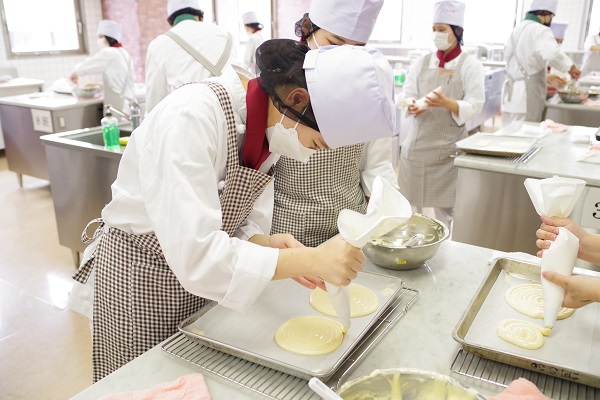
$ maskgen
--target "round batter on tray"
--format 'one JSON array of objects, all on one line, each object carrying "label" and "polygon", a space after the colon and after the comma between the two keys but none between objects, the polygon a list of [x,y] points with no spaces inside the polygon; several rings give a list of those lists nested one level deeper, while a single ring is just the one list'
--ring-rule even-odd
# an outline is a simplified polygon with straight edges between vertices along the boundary
[{"label": "round batter on tray", "polygon": [[[508,289],[505,294],[505,300],[510,306],[519,312],[530,317],[543,319],[544,314],[542,288],[541,284],[521,284]],[[570,308],[561,307],[557,319],[559,320],[564,319],[572,315],[575,310]]]},{"label": "round batter on tray", "polygon": [[[364,316],[373,313],[378,309],[379,301],[377,295],[370,289],[364,286],[352,283],[349,286],[350,290],[351,318]],[[337,315],[331,302],[328,293],[319,288],[313,290],[310,297],[310,303],[313,308],[326,315],[337,317]]]},{"label": "round batter on tray", "polygon": [[508,342],[524,349],[535,350],[541,348],[544,344],[543,334],[549,334],[549,330],[540,327],[532,323],[515,319],[504,319],[497,328],[497,333],[499,337]]},{"label": "round batter on tray", "polygon": [[321,355],[333,352],[339,347],[343,340],[342,325],[338,322],[328,318],[316,316],[300,316],[292,319],[284,323],[277,331],[275,335],[275,340],[278,345],[284,349],[291,352],[302,355]]}]

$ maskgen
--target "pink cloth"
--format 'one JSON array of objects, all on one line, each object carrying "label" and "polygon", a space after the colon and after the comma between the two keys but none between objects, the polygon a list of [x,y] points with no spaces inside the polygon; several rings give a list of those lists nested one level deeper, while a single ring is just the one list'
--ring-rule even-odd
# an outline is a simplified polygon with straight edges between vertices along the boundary
[{"label": "pink cloth", "polygon": [[131,391],[108,395],[101,398],[101,400],[177,400],[181,399],[190,400],[212,400],[202,374],[197,373],[183,376],[173,381],[158,384],[150,388],[137,391]]},{"label": "pink cloth", "polygon": [[551,400],[551,399],[542,394],[536,386],[531,382],[523,378],[515,380],[502,392],[495,396],[488,397],[488,400]]}]

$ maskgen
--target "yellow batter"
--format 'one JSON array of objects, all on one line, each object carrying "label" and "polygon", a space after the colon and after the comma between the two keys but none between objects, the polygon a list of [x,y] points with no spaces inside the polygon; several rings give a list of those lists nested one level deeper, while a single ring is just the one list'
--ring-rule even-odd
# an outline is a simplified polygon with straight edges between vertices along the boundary
[{"label": "yellow batter", "polygon": [[519,347],[531,350],[535,350],[541,348],[544,344],[544,339],[543,335],[547,335],[551,332],[547,329],[542,328],[532,323],[515,319],[504,319],[497,328],[497,335],[504,340]]},{"label": "yellow batter", "polygon": [[278,345],[284,349],[291,352],[302,355],[322,355],[332,352],[338,348],[343,341],[342,325],[338,322],[328,318],[316,316],[300,316],[292,319],[284,323],[277,331],[275,335],[275,340]]},{"label": "yellow batter", "polygon": [[[372,290],[361,285],[351,283],[349,286],[350,290],[351,318],[364,316],[375,312],[378,308],[379,303],[377,295]],[[318,287],[311,293],[310,302],[311,306],[320,312],[326,315],[337,317],[337,315],[327,293]]]},{"label": "yellow batter", "polygon": [[[543,302],[542,288],[541,284],[521,284],[508,289],[505,294],[505,300],[510,306],[519,312],[530,317],[543,319],[544,315]],[[564,319],[572,315],[575,309],[561,307],[557,319],[559,320]]]}]

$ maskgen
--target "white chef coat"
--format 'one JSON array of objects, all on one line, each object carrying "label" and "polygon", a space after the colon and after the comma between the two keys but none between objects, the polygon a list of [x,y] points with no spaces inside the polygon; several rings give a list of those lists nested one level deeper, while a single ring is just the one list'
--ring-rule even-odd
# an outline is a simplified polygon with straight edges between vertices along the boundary
[{"label": "white chef coat", "polygon": [[[461,126],[481,112],[485,99],[485,87],[481,84],[484,74],[482,65],[478,60],[463,51],[459,56],[452,60],[445,63],[444,69],[452,70],[457,68],[459,62],[462,57],[466,57],[463,63],[460,71],[461,75],[461,79],[465,94],[462,100],[453,99],[458,102],[459,114],[452,113],[452,116],[457,125]],[[405,99],[410,102],[419,98],[419,94],[417,82],[419,74],[422,68],[426,55],[416,60],[411,67],[406,79],[403,89]],[[439,60],[435,54],[431,55],[428,68],[433,69],[437,69],[439,64]]]},{"label": "white chef coat", "polygon": [[583,48],[585,52],[582,65],[582,77],[594,71],[600,71],[600,51],[590,51],[591,47],[596,46],[600,46],[600,35],[594,34],[587,37],[584,43],[584,47]]},{"label": "white chef coat", "polygon": [[102,73],[104,90],[104,102],[112,105],[124,111],[127,104],[124,100],[134,98],[134,76],[135,72],[132,58],[126,50],[122,47],[105,47],[98,51],[96,54],[77,64],[74,69],[75,73],[79,76]]},{"label": "white chef coat", "polygon": [[[219,103],[213,91],[205,85],[191,84],[180,88],[165,98],[135,131],[121,159],[116,181],[112,184],[112,200],[101,212],[106,225],[136,234],[156,233],[167,262],[183,287],[194,295],[215,300],[229,308],[241,310],[253,303],[274,275],[278,257],[278,250],[253,244],[245,240],[255,234],[269,233],[272,217],[274,189],[271,182],[254,204],[254,209],[243,226],[231,237],[220,229],[222,224],[218,188],[222,188],[226,173],[227,145],[227,123]],[[224,85],[231,95],[235,120],[239,135],[238,146],[243,145],[246,117],[245,91],[236,73],[241,73],[252,79],[253,75],[237,67],[225,66],[223,76],[212,79]],[[268,170],[272,164],[272,159],[269,165],[263,165],[262,171]]]},{"label": "white chef coat", "polygon": [[361,186],[366,196],[371,197],[374,180],[378,175],[390,183],[394,188],[399,189],[396,175],[391,162],[392,158],[392,141],[391,137],[386,137],[373,141],[367,142],[363,151],[361,159],[359,162],[359,168],[361,172]]},{"label": "white chef coat", "polygon": [[255,56],[256,50],[265,40],[262,35],[260,31],[250,34],[246,47],[244,58],[242,65],[244,68],[253,73],[256,74],[258,73],[256,65],[256,58]]},{"label": "white chef coat", "polygon": [[[148,113],[169,93],[183,84],[203,80],[211,76],[208,70],[172,39],[164,35],[159,35],[148,46],[146,58],[146,109]],[[212,63],[216,64],[224,52],[228,36],[227,31],[213,24],[200,21],[183,20],[169,30],[182,38],[198,51]],[[235,48],[232,44],[228,65],[235,62],[237,58]]]},{"label": "white chef coat", "polygon": [[[517,46],[514,50],[510,37],[505,45],[504,58],[508,60],[511,53],[516,51],[507,66],[507,72],[515,79],[523,78],[523,74],[518,67],[517,58],[529,76],[536,74],[549,66],[563,72],[569,71],[574,62],[567,56],[557,43],[550,28],[534,21],[526,20],[518,25],[513,32]],[[527,98],[525,81],[519,80],[514,82],[510,101],[508,101],[502,93],[502,112],[522,114],[527,112]]]}]

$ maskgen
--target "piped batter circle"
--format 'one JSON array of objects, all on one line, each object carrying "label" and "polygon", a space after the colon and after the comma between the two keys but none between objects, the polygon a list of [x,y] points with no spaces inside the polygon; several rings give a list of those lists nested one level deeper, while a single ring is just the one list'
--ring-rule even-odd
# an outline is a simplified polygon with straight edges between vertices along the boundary
[{"label": "piped batter circle", "polygon": [[317,316],[302,316],[291,319],[280,326],[275,335],[275,340],[278,345],[286,350],[297,354],[310,356],[327,354],[332,352],[339,347],[343,339],[342,324],[337,321],[328,318]]},{"label": "piped batter circle", "polygon": [[[544,315],[542,284],[521,284],[509,288],[505,293],[505,300],[510,306],[519,312],[530,317],[535,318],[543,319]],[[570,308],[561,307],[557,319],[564,319],[572,315],[575,310]]]},{"label": "piped batter circle", "polygon": [[508,342],[524,349],[535,350],[541,348],[544,344],[544,339],[542,333],[542,328],[532,323],[515,319],[506,319],[501,321],[497,329],[497,333],[499,337]]},{"label": "piped batter circle", "polygon": [[[351,314],[352,318],[368,315],[376,311],[379,305],[379,300],[376,294],[370,289],[364,286],[352,283],[349,286],[350,292]],[[310,297],[310,303],[313,308],[326,315],[337,317],[335,310],[327,293],[318,287],[317,289],[313,290]]]}]

